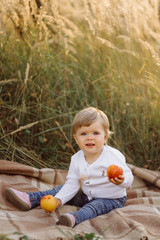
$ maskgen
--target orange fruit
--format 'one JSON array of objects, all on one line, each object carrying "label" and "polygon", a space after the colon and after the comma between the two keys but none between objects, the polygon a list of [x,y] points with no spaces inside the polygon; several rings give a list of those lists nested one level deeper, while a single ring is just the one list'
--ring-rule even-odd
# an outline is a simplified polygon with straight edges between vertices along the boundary
[{"label": "orange fruit", "polygon": [[46,195],[42,197],[40,203],[41,208],[44,209],[44,210],[49,212],[55,210],[57,205],[56,199],[51,195]]},{"label": "orange fruit", "polygon": [[119,175],[123,175],[123,171],[121,167],[116,165],[110,165],[107,170],[107,174],[108,178],[113,179],[120,177],[119,176]]}]

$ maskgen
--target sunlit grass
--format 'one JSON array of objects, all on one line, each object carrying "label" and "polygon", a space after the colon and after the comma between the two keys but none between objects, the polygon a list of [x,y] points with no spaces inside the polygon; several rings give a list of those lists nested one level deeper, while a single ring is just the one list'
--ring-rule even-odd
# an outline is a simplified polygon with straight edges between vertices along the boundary
[{"label": "sunlit grass", "polygon": [[160,118],[160,85],[159,80],[160,74],[160,28],[158,12],[158,2],[146,0],[142,2],[136,1],[93,1],[89,4],[86,0],[80,1],[48,1],[39,8],[37,5],[28,7],[29,1],[17,1],[17,4],[5,1],[1,9],[0,40],[0,104],[1,108],[0,123],[1,134],[0,149],[0,158],[18,161],[38,167],[67,168],[72,154],[77,151],[77,147],[72,138],[71,123],[74,116],[77,111],[89,105],[100,108],[108,115],[111,125],[111,129],[114,133],[109,143],[123,152],[126,156],[128,161],[137,165],[155,169],[159,168]]}]

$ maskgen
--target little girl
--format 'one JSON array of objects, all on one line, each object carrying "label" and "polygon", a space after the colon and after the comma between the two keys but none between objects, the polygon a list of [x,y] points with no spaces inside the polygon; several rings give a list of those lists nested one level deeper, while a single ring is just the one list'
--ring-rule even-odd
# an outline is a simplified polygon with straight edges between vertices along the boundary
[{"label": "little girl", "polygon": [[[126,164],[125,157],[117,150],[107,145],[107,142],[110,134],[109,127],[109,122],[107,116],[101,110],[91,107],[89,107],[79,112],[74,118],[72,126],[73,136],[80,149],[79,151],[72,156],[67,178],[64,184],[47,191],[39,192],[31,192],[27,193],[18,191],[12,188],[7,188],[5,192],[7,199],[13,204],[22,210],[29,210],[40,205],[41,198],[45,195],[52,195],[56,198],[57,206],[58,208],[66,203],[78,205],[81,209],[77,211],[68,213],[61,215],[57,224],[73,227],[86,220],[94,218],[99,215],[106,214],[112,210],[118,208],[122,208],[126,202],[126,188],[132,184],[133,176],[131,171]],[[123,170],[123,175],[120,175],[118,178],[112,179],[107,178],[107,168],[113,164],[120,166]]]}]

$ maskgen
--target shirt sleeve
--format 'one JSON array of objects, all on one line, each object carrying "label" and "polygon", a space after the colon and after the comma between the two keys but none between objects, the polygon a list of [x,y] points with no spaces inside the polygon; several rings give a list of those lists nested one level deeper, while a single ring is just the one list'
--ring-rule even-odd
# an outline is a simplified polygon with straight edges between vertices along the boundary
[{"label": "shirt sleeve", "polygon": [[68,175],[67,175],[65,183],[61,189],[55,196],[55,197],[60,199],[62,201],[62,205],[63,205],[74,197],[78,191],[80,187],[79,176],[77,164],[75,164],[74,159],[71,158],[71,163],[68,171]]},{"label": "shirt sleeve", "polygon": [[124,160],[121,167],[122,167],[123,171],[124,178],[124,182],[119,185],[118,186],[122,188],[126,188],[130,186],[131,186],[132,183],[134,178],[132,172],[128,166],[127,166],[125,157],[123,155],[124,159]]}]

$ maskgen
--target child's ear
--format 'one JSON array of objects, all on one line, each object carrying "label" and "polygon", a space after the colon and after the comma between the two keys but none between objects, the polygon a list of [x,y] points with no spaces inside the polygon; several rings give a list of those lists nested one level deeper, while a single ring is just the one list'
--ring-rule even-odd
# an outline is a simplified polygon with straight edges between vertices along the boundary
[{"label": "child's ear", "polygon": [[104,145],[107,145],[108,138],[107,134],[105,134],[104,139]]},{"label": "child's ear", "polygon": [[77,139],[75,133],[73,136],[73,137],[75,140],[77,144]]}]

